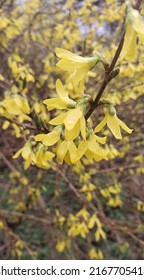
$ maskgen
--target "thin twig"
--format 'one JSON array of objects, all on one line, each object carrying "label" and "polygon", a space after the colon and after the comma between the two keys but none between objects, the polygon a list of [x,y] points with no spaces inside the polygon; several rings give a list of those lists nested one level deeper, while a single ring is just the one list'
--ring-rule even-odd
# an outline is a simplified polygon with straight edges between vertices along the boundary
[{"label": "thin twig", "polygon": [[10,211],[5,209],[0,209],[0,215],[7,216],[9,217],[11,215],[15,217],[24,218],[22,219],[28,220],[32,220],[38,222],[36,223],[40,223],[50,225],[54,223],[53,219],[43,219],[45,218],[35,216],[30,214],[26,214],[14,211]]},{"label": "thin twig", "polygon": [[119,44],[113,59],[109,67],[105,70],[105,74],[104,79],[101,85],[96,97],[87,113],[86,113],[85,118],[87,121],[97,106],[98,103],[108,83],[119,74],[119,70],[118,68],[114,70],[114,68],[116,64],[122,49],[124,41],[125,31],[122,36]]},{"label": "thin twig", "polygon": [[8,161],[4,154],[1,152],[0,153],[0,159],[1,157],[4,162],[9,168],[12,172],[16,172],[17,171],[14,166],[9,162],[11,161]]}]

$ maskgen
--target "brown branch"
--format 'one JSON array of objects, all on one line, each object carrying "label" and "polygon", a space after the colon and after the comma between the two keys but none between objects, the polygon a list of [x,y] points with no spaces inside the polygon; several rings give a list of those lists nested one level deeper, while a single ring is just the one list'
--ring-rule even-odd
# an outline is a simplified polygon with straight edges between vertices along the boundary
[{"label": "brown branch", "polygon": [[101,169],[96,172],[101,173],[111,172],[117,170],[125,170],[134,169],[142,167],[144,167],[140,164],[128,164],[130,165],[117,166],[109,168],[103,169]]},{"label": "brown branch", "polygon": [[12,216],[22,218],[26,220],[32,220],[38,222],[36,223],[41,223],[45,224],[50,225],[54,223],[53,219],[43,219],[45,218],[35,216],[30,214],[26,214],[14,211],[10,211],[5,209],[0,209],[0,215],[5,216],[11,217],[9,216],[12,215]]},{"label": "brown branch", "polygon": [[116,64],[122,49],[124,41],[125,31],[122,36],[119,44],[113,59],[109,67],[107,69],[106,67],[104,79],[101,85],[97,95],[90,108],[86,114],[85,117],[86,120],[88,120],[88,119],[95,109],[96,108],[99,101],[108,83],[119,74],[119,68],[114,69],[114,68]]},{"label": "brown branch", "polygon": [[17,171],[11,163],[10,163],[2,152],[0,152],[0,159],[1,157],[4,162],[9,168],[12,172],[16,172]]}]

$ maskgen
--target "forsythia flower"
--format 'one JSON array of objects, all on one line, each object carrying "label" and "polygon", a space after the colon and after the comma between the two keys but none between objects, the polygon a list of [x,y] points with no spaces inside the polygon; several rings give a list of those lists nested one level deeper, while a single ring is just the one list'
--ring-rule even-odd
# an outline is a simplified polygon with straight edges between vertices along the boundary
[{"label": "forsythia flower", "polygon": [[82,57],[72,53],[72,52],[69,51],[61,48],[56,48],[56,55],[61,59],[57,64],[57,66],[61,68],[63,70],[69,72],[71,80],[74,85],[76,85],[87,76],[87,74],[91,69],[95,67],[96,64],[100,61],[100,57],[98,54],[94,57]]},{"label": "forsythia flower", "polygon": [[138,34],[138,36],[143,43],[144,41],[144,19],[140,14],[138,10],[131,8],[133,7],[129,7],[127,8],[126,23],[126,31],[125,35],[123,48],[121,53],[120,58],[121,59],[125,58],[127,60],[131,60],[135,57],[136,47],[136,38]]},{"label": "forsythia flower", "polygon": [[64,241],[58,241],[56,245],[56,248],[58,252],[60,252],[64,251],[66,244],[66,242]]},{"label": "forsythia flower", "polygon": [[105,143],[106,139],[105,137],[103,138],[97,136],[93,133],[91,133],[90,137],[85,141],[81,141],[77,149],[77,156],[75,160],[76,161],[78,161],[85,153],[85,156],[89,159],[93,159],[97,161],[99,161],[103,159],[107,160],[107,151],[106,151],[100,147],[101,146],[97,143],[99,142],[103,144]]},{"label": "forsythia flower", "polygon": [[117,207],[122,207],[123,205],[122,199],[121,201],[119,194],[118,196],[118,194],[114,197],[110,197],[109,202],[108,200],[107,205],[114,208]]},{"label": "forsythia flower", "polygon": [[43,145],[41,144],[39,144],[38,149],[36,155],[36,162],[35,164],[39,167],[45,169],[46,169],[51,166],[50,165],[49,163],[55,155],[54,153],[47,151]]},{"label": "forsythia flower", "polygon": [[56,82],[56,90],[59,97],[60,98],[53,98],[44,100],[43,103],[47,105],[49,111],[55,109],[55,108],[59,109],[74,108],[76,104],[76,102],[69,98],[68,95],[65,90],[63,85],[59,79]]},{"label": "forsythia flower", "polygon": [[132,129],[131,129],[123,122],[118,118],[116,114],[116,110],[112,107],[111,109],[113,109],[113,111],[112,113],[109,109],[107,112],[104,118],[96,127],[94,131],[97,132],[99,132],[107,123],[107,125],[116,139],[122,139],[121,130],[120,132],[120,127],[128,133],[131,133],[132,131]]},{"label": "forsythia flower", "polygon": [[90,258],[91,259],[95,259],[100,260],[104,258],[102,251],[100,249],[96,250],[94,249],[96,248],[94,248],[90,249],[90,251],[88,253],[88,254]]},{"label": "forsythia flower", "polygon": [[65,141],[65,140],[59,144],[56,150],[57,158],[59,164],[63,164],[64,159],[67,164],[71,164],[75,163],[77,154],[77,150],[75,145],[73,141]]},{"label": "forsythia flower", "polygon": [[34,137],[35,141],[41,141],[44,145],[49,146],[51,146],[58,142],[60,139],[60,135],[62,130],[61,126],[57,126],[53,131],[47,134],[39,134]]},{"label": "forsythia flower", "polygon": [[19,116],[20,121],[27,120],[29,120],[30,122],[31,118],[27,115],[30,114],[30,108],[26,97],[21,96],[17,94],[13,94],[15,95],[6,95],[4,99],[0,102],[0,106],[2,109],[2,114],[5,116],[10,119],[16,116]]},{"label": "forsythia flower", "polygon": [[45,146],[43,144],[39,144],[35,149],[35,151],[33,151],[32,143],[29,141],[25,143],[24,147],[17,151],[17,153],[12,157],[15,159],[19,157],[21,153],[21,155],[25,161],[24,165],[24,169],[29,169],[27,168],[31,165],[29,164],[36,165],[41,168],[48,169],[46,168],[50,167],[49,163],[55,155],[54,153],[47,151]]},{"label": "forsythia flower", "polygon": [[85,120],[82,109],[78,106],[78,107],[74,109],[70,109],[68,112],[64,113],[61,114],[50,121],[49,123],[53,125],[57,125],[64,124],[65,126],[65,137],[67,141],[70,141],[76,138],[79,135],[80,131],[83,138],[84,140],[86,137],[86,131],[85,126],[86,128]]},{"label": "forsythia flower", "polygon": [[31,165],[29,164],[35,164],[36,160],[35,154],[33,153],[30,141],[28,141],[24,146],[24,147],[17,151],[17,152],[13,157],[14,159],[18,158],[20,154],[21,154],[25,161],[24,165],[24,169],[29,169],[27,168]]}]

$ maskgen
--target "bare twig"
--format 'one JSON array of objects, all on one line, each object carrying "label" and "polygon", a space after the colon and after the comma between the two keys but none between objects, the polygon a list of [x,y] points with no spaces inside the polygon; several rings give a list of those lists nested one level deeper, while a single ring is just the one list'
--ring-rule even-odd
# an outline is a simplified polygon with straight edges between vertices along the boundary
[{"label": "bare twig", "polygon": [[9,217],[10,215],[16,217],[22,218],[26,220],[32,220],[38,223],[40,223],[50,225],[54,223],[53,219],[48,219],[40,217],[35,216],[30,214],[26,214],[14,211],[10,211],[5,209],[0,209],[0,215],[3,216]]}]

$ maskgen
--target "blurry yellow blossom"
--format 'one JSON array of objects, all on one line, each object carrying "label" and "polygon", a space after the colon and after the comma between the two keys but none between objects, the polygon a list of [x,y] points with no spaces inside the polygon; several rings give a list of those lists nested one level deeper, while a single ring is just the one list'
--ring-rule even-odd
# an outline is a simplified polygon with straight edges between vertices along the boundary
[{"label": "blurry yellow blossom", "polygon": [[87,212],[86,208],[82,208],[76,215],[76,217],[83,217],[83,218],[86,222],[88,220],[90,215],[88,211]]},{"label": "blurry yellow blossom", "polygon": [[129,243],[127,242],[126,242],[120,246],[119,249],[121,253],[125,253],[126,251],[129,247]]},{"label": "blurry yellow blossom", "polygon": [[143,43],[144,41],[144,20],[143,16],[141,16],[138,10],[134,9],[131,7],[127,7],[126,14],[126,28],[125,26],[126,31],[125,35],[123,48],[121,53],[120,58],[121,59],[125,58],[127,60],[131,60],[135,58],[136,48],[136,38],[138,34],[138,36]]},{"label": "blurry yellow blossom", "polygon": [[4,79],[3,75],[0,74],[0,81],[3,81]]},{"label": "blurry yellow blossom", "polygon": [[26,211],[27,208],[24,202],[21,202],[17,203],[18,204],[14,207],[15,209],[15,210],[19,211],[23,212],[21,211]]},{"label": "blurry yellow blossom", "polygon": [[0,230],[4,228],[4,222],[0,220]]},{"label": "blurry yellow blossom", "polygon": [[118,207],[122,207],[123,205],[122,199],[121,201],[119,194],[118,196],[118,193],[115,197],[111,197],[107,203],[107,205],[113,207],[113,208]]},{"label": "blurry yellow blossom", "polygon": [[6,95],[4,99],[0,102],[0,106],[3,110],[3,115],[10,119],[14,117],[14,116],[18,116],[22,119],[20,120],[29,120],[30,122],[31,118],[28,116],[30,113],[30,108],[26,97],[18,95],[19,94],[9,95],[10,94]]},{"label": "blurry yellow blossom", "polygon": [[104,258],[103,255],[102,251],[100,249],[96,250],[97,249],[93,248],[89,250],[88,254],[90,258],[90,259],[94,259],[101,260]]},{"label": "blurry yellow blossom", "polygon": [[72,237],[79,235],[83,238],[87,238],[86,237],[89,232],[89,231],[85,222],[84,221],[82,222],[77,222],[72,225],[68,231],[68,236],[74,236]]},{"label": "blurry yellow blossom", "polygon": [[56,245],[56,248],[58,252],[60,252],[64,251],[66,245],[65,241],[58,241]]},{"label": "blurry yellow blossom", "polygon": [[144,202],[139,200],[138,199],[136,206],[137,210],[143,212],[144,212]]},{"label": "blurry yellow blossom", "polygon": [[102,238],[104,240],[106,240],[106,234],[101,227],[98,227],[98,228],[95,233],[95,237],[96,241],[98,241]]}]

